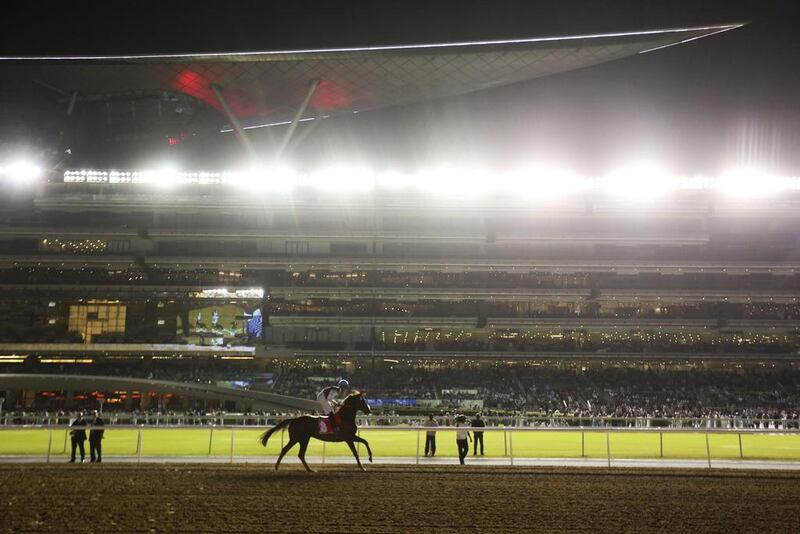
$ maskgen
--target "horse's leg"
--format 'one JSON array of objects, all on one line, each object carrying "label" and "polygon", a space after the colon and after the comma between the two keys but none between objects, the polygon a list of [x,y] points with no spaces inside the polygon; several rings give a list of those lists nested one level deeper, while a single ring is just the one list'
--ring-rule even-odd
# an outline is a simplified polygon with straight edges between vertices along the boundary
[{"label": "horse's leg", "polygon": [[303,464],[307,471],[312,472],[316,472],[310,468],[306,462],[305,458],[305,454],[307,449],[308,443],[310,438],[306,436],[300,442],[300,448],[298,456]]},{"label": "horse's leg", "polygon": [[357,442],[362,443],[364,444],[367,450],[369,455],[368,458],[370,463],[374,462],[373,461],[372,452],[370,448],[369,443],[365,439],[357,435],[352,437],[353,442]]},{"label": "horse's leg", "polygon": [[282,449],[275,465],[275,470],[277,471],[281,462],[283,458],[287,453],[287,452],[298,442],[290,437],[289,441]]},{"label": "horse's leg", "polygon": [[362,465],[355,446],[353,441],[351,440],[346,441],[346,442],[356,460],[359,467],[362,471],[366,471],[364,467]]}]

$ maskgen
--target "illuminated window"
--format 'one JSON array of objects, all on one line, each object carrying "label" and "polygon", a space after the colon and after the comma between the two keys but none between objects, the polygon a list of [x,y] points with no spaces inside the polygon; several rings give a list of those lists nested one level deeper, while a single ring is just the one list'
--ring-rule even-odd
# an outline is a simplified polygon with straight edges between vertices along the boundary
[{"label": "illuminated window", "polygon": [[82,335],[86,344],[91,342],[95,336],[111,333],[125,333],[126,306],[118,302],[112,301],[89,301],[85,304],[71,305],[69,311],[68,330]]},{"label": "illuminated window", "polygon": [[309,241],[286,241],[286,255],[293,256],[300,256],[309,254]]},{"label": "illuminated window", "polygon": [[241,272],[236,272],[232,271],[230,272],[222,271],[218,271],[218,280],[224,283],[237,282],[241,280],[242,276]]},{"label": "illuminated window", "polygon": [[47,252],[78,254],[98,254],[105,253],[108,248],[108,242],[103,240],[85,239],[71,239],[45,238],[40,241],[40,250]]}]

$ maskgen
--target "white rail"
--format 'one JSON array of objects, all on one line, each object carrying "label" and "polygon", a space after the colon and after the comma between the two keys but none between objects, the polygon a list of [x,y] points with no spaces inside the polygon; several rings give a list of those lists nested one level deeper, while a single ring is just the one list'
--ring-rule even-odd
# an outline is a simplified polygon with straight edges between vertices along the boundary
[{"label": "white rail", "polygon": [[[508,458],[508,464],[513,466],[515,461],[512,436],[516,433],[579,433],[581,444],[581,458],[586,458],[585,434],[605,434],[607,467],[612,467],[613,456],[610,438],[612,434],[659,434],[659,458],[664,459],[664,449],[663,438],[664,434],[697,434],[705,437],[706,458],[708,467],[712,468],[712,457],[709,435],[716,434],[738,435],[739,460],[746,460],[742,439],[743,435],[800,435],[800,429],[734,429],[708,428],[704,429],[670,428],[592,427],[521,427],[496,426],[492,427],[482,427],[477,431],[488,433],[503,433],[504,458]],[[0,426],[0,441],[4,432],[23,430],[40,430],[48,432],[48,441],[45,462],[49,463],[53,455],[66,453],[67,441],[70,431],[76,430],[89,431],[94,428],[108,432],[124,429],[137,431],[136,451],[131,455],[123,456],[128,460],[138,462],[142,460],[145,430],[165,430],[178,429],[209,430],[208,453],[203,456],[212,457],[212,444],[215,431],[230,431],[229,462],[233,464],[235,457],[235,432],[245,430],[265,430],[270,427],[255,425],[216,425],[208,427],[199,427],[195,425],[161,425],[156,427],[141,425],[120,425],[97,427],[88,426],[74,427],[66,425],[16,425]],[[422,434],[429,431],[442,432],[452,432],[466,429],[474,433],[477,428],[445,426],[433,427],[411,426],[365,426],[359,428],[359,432],[379,431],[408,432],[416,432],[416,442],[415,465],[420,463],[420,441]],[[63,449],[57,453],[53,451],[53,431],[65,431]],[[325,441],[322,441],[322,463],[325,464],[326,452]],[[284,432],[280,432],[281,447],[284,443]],[[39,455],[23,455],[28,459]],[[518,460],[523,457],[515,456]]]}]

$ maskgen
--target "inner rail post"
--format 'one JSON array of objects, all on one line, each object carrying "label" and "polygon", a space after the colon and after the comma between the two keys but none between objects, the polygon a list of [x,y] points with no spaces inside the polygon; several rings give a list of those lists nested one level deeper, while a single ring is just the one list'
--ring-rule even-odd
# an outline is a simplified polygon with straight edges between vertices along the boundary
[{"label": "inner rail post", "polygon": [[514,432],[512,429],[508,434],[508,447],[509,453],[510,465],[514,466],[513,445],[513,436]]},{"label": "inner rail post", "polygon": [[418,429],[416,433],[416,454],[415,463],[418,465],[420,461],[420,455],[419,457],[420,447],[420,435],[421,431]]},{"label": "inner rail post", "polygon": [[50,427],[48,433],[48,445],[47,450],[46,463],[50,463],[51,454],[52,442],[52,431],[53,433],[52,427]]},{"label": "inner rail post", "polygon": [[140,425],[138,430],[137,445],[137,464],[141,462],[142,449],[143,435],[143,425]]},{"label": "inner rail post", "polygon": [[232,427],[231,426],[230,449],[230,462],[232,465],[233,461],[234,451],[235,442],[234,438],[235,438],[234,428]]}]

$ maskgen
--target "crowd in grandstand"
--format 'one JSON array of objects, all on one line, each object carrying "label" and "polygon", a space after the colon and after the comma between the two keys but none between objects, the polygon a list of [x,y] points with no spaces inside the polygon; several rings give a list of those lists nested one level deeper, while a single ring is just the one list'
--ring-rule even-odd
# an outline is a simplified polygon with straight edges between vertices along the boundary
[{"label": "crowd in grandstand", "polygon": [[480,406],[485,410],[507,413],[524,412],[553,415],[637,417],[679,417],[738,416],[781,418],[797,418],[800,411],[800,370],[785,367],[773,369],[770,364],[744,369],[712,369],[694,365],[687,369],[633,366],[538,365],[533,362],[468,364],[464,363],[401,363],[381,362],[375,367],[368,360],[346,367],[336,362],[290,361],[271,365],[267,374],[251,365],[235,366],[199,360],[195,362],[167,362],[163,365],[144,366],[136,362],[96,362],[90,365],[43,365],[26,367],[26,372],[92,374],[232,386],[235,380],[239,385],[312,400],[321,388],[345,375],[355,388],[365,391],[370,398],[385,400],[384,408],[390,409],[398,399],[413,399],[412,406],[435,406],[441,410]]},{"label": "crowd in grandstand", "polygon": [[[429,369],[423,367],[397,366],[377,371],[361,368],[348,375],[351,383],[366,390],[371,397],[431,399],[438,399],[442,406],[456,408],[467,400],[482,400],[486,408],[496,410],[584,416],[651,417],[704,417],[718,415],[745,415],[751,417],[797,418],[800,407],[800,371],[739,373],[727,371],[693,370],[645,370],[623,367],[582,370],[527,366],[494,366],[480,370],[460,367]],[[320,368],[289,371],[280,375],[274,387],[275,392],[309,398],[320,384],[335,378],[336,373]]]},{"label": "crowd in grandstand", "polygon": [[718,334],[695,338],[679,332],[643,331],[623,331],[603,336],[596,340],[589,340],[583,331],[565,334],[561,332],[509,332],[497,330],[492,332],[483,339],[466,335],[461,339],[454,338],[438,340],[426,343],[422,338],[415,342],[376,341],[374,350],[422,351],[426,350],[468,352],[548,352],[665,353],[786,353],[796,350],[797,342],[795,335],[734,334]]},{"label": "crowd in grandstand", "polygon": [[[664,275],[653,273],[622,275],[610,273],[519,273],[495,271],[452,273],[430,271],[404,272],[388,271],[320,271],[298,272],[274,271],[269,273],[269,286],[343,287],[378,287],[465,288],[618,289],[652,287],[667,289],[792,289],[797,286],[797,279],[794,275],[781,277],[754,275],[732,278],[724,274],[687,273],[679,275]],[[263,273],[248,270],[220,271],[215,269],[141,268],[70,268],[39,266],[0,269],[0,279],[7,283],[26,284],[49,283],[55,284],[122,285],[147,285],[160,284],[183,285],[204,285],[224,283],[228,285],[261,285],[265,282]]]},{"label": "crowd in grandstand", "polygon": [[715,302],[697,304],[646,302],[631,304],[608,302],[554,302],[543,304],[524,302],[488,302],[465,298],[459,301],[444,301],[426,300],[403,302],[382,302],[378,301],[313,299],[300,302],[273,300],[267,310],[272,315],[347,316],[408,317],[501,317],[526,318],[590,318],[694,319],[791,320],[800,319],[800,304],[758,303],[737,303]]}]

